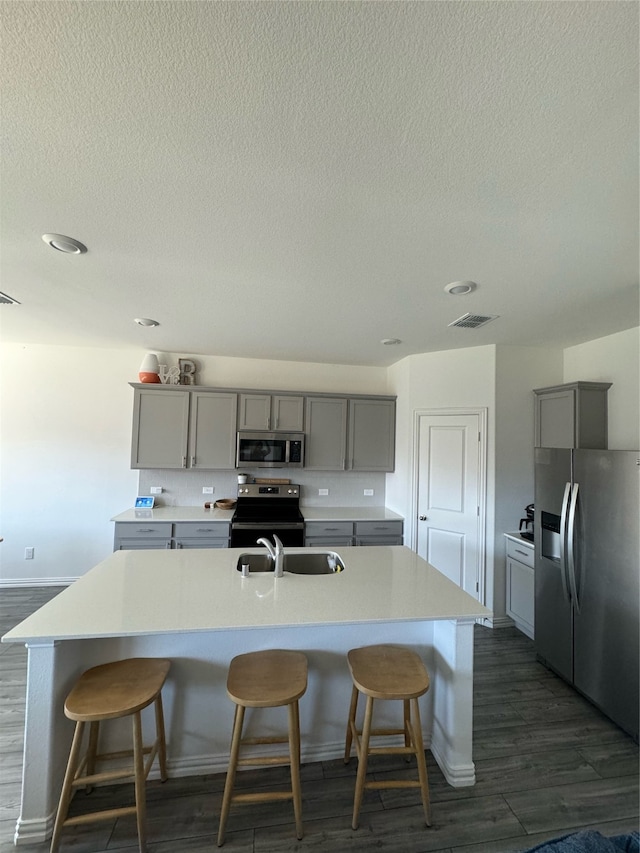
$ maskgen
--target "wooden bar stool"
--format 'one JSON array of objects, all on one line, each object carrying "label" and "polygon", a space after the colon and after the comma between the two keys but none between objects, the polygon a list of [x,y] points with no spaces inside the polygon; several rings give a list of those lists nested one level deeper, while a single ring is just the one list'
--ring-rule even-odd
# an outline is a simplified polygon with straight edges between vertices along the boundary
[{"label": "wooden bar stool", "polygon": [[[217,842],[218,847],[224,843],[224,833],[231,803],[254,803],[276,800],[293,799],[297,839],[303,838],[300,774],[300,733],[298,700],[305,693],[307,685],[307,658],[302,652],[288,650],[265,650],[240,655],[232,659],[228,670],[227,691],[230,698],[236,705],[231,743],[230,758],[223,797]],[[233,794],[237,766],[283,765],[290,765],[291,789],[287,791]],[[242,729],[246,708],[288,707],[288,737],[262,737],[242,738]],[[285,743],[289,742],[289,755],[239,757],[240,746],[255,744]]]},{"label": "wooden bar stool", "polygon": [[[358,762],[352,824],[354,830],[358,828],[359,814],[364,790],[409,787],[420,787],[427,827],[431,825],[428,781],[418,700],[429,688],[429,676],[419,656],[414,652],[404,647],[384,644],[358,648],[348,651],[347,658],[353,684],[346,739],[344,760],[346,764],[350,759],[352,742],[355,746]],[[375,754],[403,754],[416,756],[419,780],[366,781],[368,755]],[[403,701],[404,728],[390,729],[372,729],[373,704],[375,699]],[[404,746],[370,747],[370,737],[404,735]],[[363,726],[360,731],[356,725],[356,712],[360,692],[367,697]]]},{"label": "wooden bar stool", "polygon": [[[140,853],[146,850],[146,814],[145,781],[157,754],[162,782],[167,779],[165,734],[161,691],[170,668],[170,660],[151,658],[132,658],[93,667],[82,674],[66,698],[64,708],[65,716],[77,721],[59,803],[50,849],[51,853],[57,853],[63,828],[131,814],[136,814]],[[93,812],[69,818],[67,816],[72,795],[77,787],[86,787],[88,793],[94,784],[118,779],[134,780],[135,786],[135,805]],[[132,715],[133,721],[133,749],[119,752],[97,754],[100,722]],[[150,747],[144,747],[142,740],[141,710],[155,703],[156,739]],[[103,772],[95,772],[97,763],[104,760],[133,756],[133,765]],[[80,752],[86,723],[90,723],[87,751],[82,758]]]}]

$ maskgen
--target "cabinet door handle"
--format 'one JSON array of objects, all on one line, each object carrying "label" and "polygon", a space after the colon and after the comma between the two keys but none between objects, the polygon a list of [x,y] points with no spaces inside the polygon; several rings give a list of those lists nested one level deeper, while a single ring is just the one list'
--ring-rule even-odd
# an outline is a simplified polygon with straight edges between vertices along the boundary
[{"label": "cabinet door handle", "polygon": [[422,521],[427,520],[428,517],[425,515],[420,515],[418,519]]},{"label": "cabinet door handle", "polygon": [[194,456],[191,457],[191,461],[190,463],[191,467],[195,467],[196,461],[196,457]]},{"label": "cabinet door handle", "polygon": [[183,455],[182,460],[182,467],[185,468],[186,468],[187,461],[187,457]]}]

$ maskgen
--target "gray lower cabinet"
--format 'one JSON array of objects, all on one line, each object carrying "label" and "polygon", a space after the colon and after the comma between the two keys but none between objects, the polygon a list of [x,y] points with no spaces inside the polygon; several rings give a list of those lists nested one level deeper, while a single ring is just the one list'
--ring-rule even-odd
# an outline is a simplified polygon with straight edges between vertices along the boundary
[{"label": "gray lower cabinet", "polygon": [[507,615],[514,620],[516,627],[532,639],[534,638],[535,586],[534,557],[534,551],[532,547],[507,538],[506,543],[507,556],[506,565],[507,572],[506,609]]},{"label": "gray lower cabinet", "polygon": [[147,523],[141,522],[132,523],[128,522],[115,522],[114,551],[125,550],[170,549],[172,542],[172,524],[168,522],[156,523],[151,522]]},{"label": "gray lower cabinet", "polygon": [[353,546],[353,530],[354,524],[352,521],[330,522],[320,522],[307,522],[305,525],[305,546],[310,547],[325,547],[329,548]]},{"label": "gray lower cabinet", "polygon": [[154,386],[148,389],[135,388],[132,440],[131,467],[135,469],[183,469],[190,468],[213,469],[235,469],[235,446],[237,407],[237,393],[191,391]]},{"label": "gray lower cabinet", "polygon": [[305,546],[310,547],[334,547],[354,545],[358,546],[403,545],[403,521],[390,521],[370,522],[372,521],[309,522],[305,523]]},{"label": "gray lower cabinet", "polygon": [[403,545],[403,521],[357,521],[355,524],[355,542],[357,546],[388,545]]},{"label": "gray lower cabinet", "polygon": [[210,548],[229,548],[230,532],[230,522],[176,522],[148,523],[116,522],[115,527],[114,550],[177,549]]}]

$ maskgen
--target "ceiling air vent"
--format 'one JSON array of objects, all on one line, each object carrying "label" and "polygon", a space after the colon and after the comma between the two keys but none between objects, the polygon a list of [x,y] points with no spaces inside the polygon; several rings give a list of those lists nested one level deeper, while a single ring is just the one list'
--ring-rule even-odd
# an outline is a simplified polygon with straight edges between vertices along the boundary
[{"label": "ceiling air vent", "polygon": [[4,293],[0,292],[0,304],[21,304],[17,300]]},{"label": "ceiling air vent", "polygon": [[497,318],[499,315],[479,315],[467,313],[449,324],[449,327],[458,327],[462,328],[475,329]]}]

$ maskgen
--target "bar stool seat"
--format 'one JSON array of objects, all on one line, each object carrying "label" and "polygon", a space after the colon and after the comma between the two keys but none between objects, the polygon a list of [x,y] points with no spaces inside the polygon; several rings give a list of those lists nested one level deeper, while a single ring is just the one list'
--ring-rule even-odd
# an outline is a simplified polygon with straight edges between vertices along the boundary
[{"label": "bar stool seat", "polygon": [[[354,830],[358,828],[360,809],[364,790],[409,787],[419,787],[427,826],[431,825],[428,781],[418,700],[429,688],[429,677],[425,667],[419,656],[410,649],[400,646],[381,644],[352,649],[346,655],[353,683],[351,702],[347,727],[344,762],[348,764],[354,744],[358,760],[352,826]],[[419,780],[366,781],[368,756],[376,754],[393,754],[416,755]],[[374,700],[399,700],[403,702],[403,728],[372,728]],[[404,735],[404,746],[370,746],[371,737]],[[362,729],[358,729],[356,723],[357,706],[360,693],[366,695],[366,705]]]},{"label": "bar stool seat", "polygon": [[[232,803],[252,803],[288,799],[293,800],[297,839],[303,838],[300,774],[300,733],[298,701],[307,689],[307,658],[302,652],[290,650],[265,650],[240,655],[232,659],[229,668],[227,682],[227,694],[236,705],[231,743],[230,758],[223,797],[217,842],[219,848],[223,844],[227,818]],[[237,766],[286,765],[290,765],[291,789],[285,791],[233,794]],[[242,730],[246,708],[262,708],[286,706],[288,710],[288,737],[277,736],[242,738]],[[289,755],[249,756],[239,757],[240,748],[248,745],[285,743],[289,741]]]},{"label": "bar stool seat", "polygon": [[[162,782],[167,779],[165,734],[161,690],[166,680],[171,664],[169,660],[153,658],[130,658],[93,667],[82,674],[66,698],[64,712],[69,719],[77,721],[58,807],[51,845],[50,853],[57,853],[63,828],[131,814],[136,814],[140,853],[146,850],[146,811],[145,782],[157,754]],[[69,803],[76,788],[86,787],[88,793],[95,783],[127,779],[135,782],[135,805],[87,813],[68,818]],[[133,749],[112,753],[98,753],[100,722],[130,716],[133,720]],[[156,736],[153,745],[143,747],[142,736],[141,711],[153,703],[155,707]],[[110,759],[132,757],[134,765],[97,773],[96,764]],[[81,752],[84,730],[88,722],[90,726],[87,750],[82,758]]]}]

